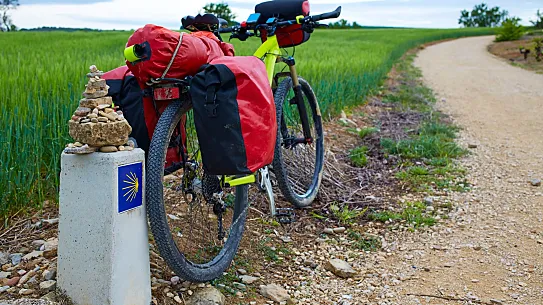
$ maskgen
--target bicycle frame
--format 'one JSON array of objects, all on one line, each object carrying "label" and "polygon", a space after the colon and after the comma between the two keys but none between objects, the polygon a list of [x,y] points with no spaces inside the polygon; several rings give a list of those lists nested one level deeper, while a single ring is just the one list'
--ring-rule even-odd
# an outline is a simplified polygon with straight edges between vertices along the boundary
[{"label": "bicycle frame", "polygon": [[275,70],[275,65],[278,59],[281,55],[281,51],[276,35],[271,36],[255,51],[254,56],[263,59],[267,71],[267,75],[271,86],[273,83],[274,74]]},{"label": "bicycle frame", "polygon": [[271,86],[273,86],[273,82],[275,74],[275,64],[278,62],[285,62],[289,67],[294,89],[296,102],[299,112],[304,135],[304,139],[297,139],[294,144],[301,143],[311,143],[313,139],[311,134],[310,125],[308,121],[308,115],[304,104],[301,87],[299,83],[297,72],[295,66],[294,58],[290,58],[285,60],[281,58],[281,51],[276,34],[268,37],[266,41],[260,46],[254,54],[254,56],[262,59],[266,67],[267,75]]}]

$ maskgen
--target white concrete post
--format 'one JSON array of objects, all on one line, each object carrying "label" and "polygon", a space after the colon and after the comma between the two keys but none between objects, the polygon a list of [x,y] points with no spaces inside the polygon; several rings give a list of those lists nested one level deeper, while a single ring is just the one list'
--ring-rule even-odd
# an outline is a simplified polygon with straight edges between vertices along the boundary
[{"label": "white concrete post", "polygon": [[60,198],[59,245],[58,252],[58,285],[76,305],[149,305],[151,300],[148,232],[144,202],[144,152],[140,149],[114,153],[94,153],[87,155],[79,155],[63,154],[61,160]]}]

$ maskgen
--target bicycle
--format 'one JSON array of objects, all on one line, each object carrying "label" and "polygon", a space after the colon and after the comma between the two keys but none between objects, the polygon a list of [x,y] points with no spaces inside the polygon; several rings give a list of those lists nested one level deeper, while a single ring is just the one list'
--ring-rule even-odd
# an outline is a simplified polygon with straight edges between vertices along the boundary
[{"label": "bicycle", "polygon": [[[190,77],[185,79],[173,79],[169,78],[155,79],[153,87],[156,96],[175,97],[161,115],[152,137],[147,160],[146,201],[151,230],[160,254],[175,273],[184,279],[194,282],[205,282],[219,277],[230,265],[240,244],[248,211],[248,186],[257,180],[255,175],[241,176],[211,176],[205,173],[201,165],[192,112],[192,101],[189,93]],[[319,20],[336,18],[340,15],[341,6],[333,12],[314,16],[299,16],[294,20],[281,20],[271,17],[264,23],[258,23],[259,15],[254,13],[240,26],[220,30],[221,33],[232,32],[232,38],[245,39],[266,33],[267,39],[254,54],[265,62],[270,85],[274,87],[278,122],[278,139],[272,166],[280,188],[287,199],[297,207],[307,206],[314,200],[321,182],[324,151],[322,121],[316,98],[309,84],[297,75],[294,57],[283,57],[275,32],[280,28],[297,24],[305,31],[311,32],[320,25]],[[292,175],[297,172],[285,166],[285,161],[304,152],[309,152],[315,155],[313,170],[302,172],[302,177]],[[266,167],[258,171],[260,186],[267,190],[272,215],[281,217],[283,222],[288,222],[291,215],[276,212],[268,169]],[[172,143],[181,144],[182,162],[165,168],[166,155]],[[275,73],[275,62],[285,63],[289,68],[289,72]],[[183,169],[181,177],[171,176],[165,182],[164,175]],[[305,187],[294,179],[303,179],[307,176],[312,178]],[[295,118],[296,110],[300,117]],[[219,28],[216,33],[220,37]],[[278,84],[280,78],[285,78]],[[297,107],[293,110],[290,105]]]}]

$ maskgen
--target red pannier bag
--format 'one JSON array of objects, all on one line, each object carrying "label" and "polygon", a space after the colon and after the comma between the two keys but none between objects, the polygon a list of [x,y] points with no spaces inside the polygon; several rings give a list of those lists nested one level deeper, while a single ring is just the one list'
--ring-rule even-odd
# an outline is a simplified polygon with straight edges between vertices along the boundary
[{"label": "red pannier bag", "polygon": [[194,120],[204,168],[207,173],[214,175],[229,175],[250,174],[269,164],[273,161],[277,130],[276,113],[274,99],[264,63],[258,58],[250,56],[248,57],[223,57],[214,60],[192,79],[190,90],[193,106]]},{"label": "red pannier bag", "polygon": [[194,35],[176,32],[159,26],[149,24],[135,31],[129,39],[126,46],[129,47],[137,44],[141,46],[144,54],[141,59],[135,62],[126,62],[128,67],[140,83],[144,84],[148,82],[152,79],[164,77],[181,79],[187,76],[191,76],[197,73],[202,65],[206,64],[217,58],[224,56],[223,45],[218,39],[214,39],[203,35]]}]

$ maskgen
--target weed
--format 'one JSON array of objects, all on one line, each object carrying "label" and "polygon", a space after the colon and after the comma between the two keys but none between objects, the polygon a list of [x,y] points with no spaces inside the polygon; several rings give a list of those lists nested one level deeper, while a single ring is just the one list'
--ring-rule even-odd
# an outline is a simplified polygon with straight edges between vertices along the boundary
[{"label": "weed", "polygon": [[354,241],[352,245],[353,245],[353,247],[359,250],[368,251],[376,251],[380,249],[381,247],[381,240],[375,236],[363,235],[360,233],[349,229],[348,233],[348,237],[352,239]]},{"label": "weed", "polygon": [[350,159],[353,164],[354,165],[358,167],[364,167],[368,162],[366,153],[368,152],[368,148],[365,146],[360,146],[350,151],[349,156]]},{"label": "weed", "polygon": [[277,262],[281,261],[280,255],[289,256],[287,255],[293,254],[291,250],[283,246],[279,246],[277,247],[271,246],[271,240],[268,236],[262,240],[258,243],[257,249],[264,254],[265,259],[269,261]]},{"label": "weed", "polygon": [[321,215],[314,211],[311,211],[310,214],[310,216],[316,219],[321,220],[325,220],[328,218],[325,216]]},{"label": "weed", "polygon": [[373,127],[364,127],[366,128],[362,128],[358,133],[359,137],[363,139],[368,136],[373,134],[379,131],[377,128]]},{"label": "weed", "polygon": [[270,226],[275,227],[279,227],[280,225],[278,221],[270,217],[261,217],[263,218],[259,218],[258,220],[261,224]]},{"label": "weed", "polygon": [[334,204],[331,204],[330,208],[335,218],[342,224],[348,225],[352,224],[360,217],[361,217],[367,212],[368,208],[362,209],[364,210],[349,209],[349,207],[346,203],[341,209],[338,205]]}]

